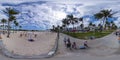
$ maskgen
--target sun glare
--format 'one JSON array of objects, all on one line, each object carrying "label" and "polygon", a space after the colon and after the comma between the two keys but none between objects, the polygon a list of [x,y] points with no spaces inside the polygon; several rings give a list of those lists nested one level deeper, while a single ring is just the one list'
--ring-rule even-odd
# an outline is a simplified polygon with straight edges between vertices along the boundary
[{"label": "sun glare", "polygon": [[55,14],[54,15],[55,19],[60,20],[61,20],[66,17],[66,13],[64,12],[57,11],[53,13]]}]

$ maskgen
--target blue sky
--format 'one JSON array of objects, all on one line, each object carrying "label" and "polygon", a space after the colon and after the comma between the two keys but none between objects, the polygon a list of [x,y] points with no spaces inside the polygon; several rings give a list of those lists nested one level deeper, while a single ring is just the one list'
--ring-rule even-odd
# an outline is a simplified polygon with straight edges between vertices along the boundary
[{"label": "blue sky", "polygon": [[[84,23],[86,27],[88,25],[90,21],[94,20],[92,16],[94,16],[92,15],[98,12],[102,9],[112,9],[114,13],[114,11],[120,11],[119,6],[120,8],[120,0],[99,0],[101,1],[95,0],[0,0],[0,19],[3,18],[8,18],[4,15],[6,14],[3,14],[2,10],[6,9],[4,8],[9,6],[14,8],[15,8],[15,9],[20,11],[21,12],[17,17],[19,18],[17,19],[23,27],[25,29],[33,29],[44,30],[52,27],[52,25],[62,25],[61,20],[66,17],[67,14],[74,14],[76,17],[89,16],[89,17],[84,18]],[[115,24],[119,26],[120,20],[120,13],[117,13],[117,14],[113,16],[117,18],[119,18],[113,22],[117,23]],[[92,21],[96,24],[98,24],[101,22],[99,21]]]}]

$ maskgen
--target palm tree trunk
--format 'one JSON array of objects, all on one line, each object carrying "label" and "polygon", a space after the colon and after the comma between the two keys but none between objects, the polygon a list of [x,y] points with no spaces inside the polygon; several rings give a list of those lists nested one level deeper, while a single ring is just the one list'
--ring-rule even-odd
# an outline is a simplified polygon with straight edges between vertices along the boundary
[{"label": "palm tree trunk", "polygon": [[[82,26],[82,30],[85,30],[83,29],[84,25]],[[82,24],[84,23],[82,19]]]},{"label": "palm tree trunk", "polygon": [[69,25],[66,25],[67,32],[69,32],[69,27],[68,29]]},{"label": "palm tree trunk", "polygon": [[100,20],[100,23],[102,26],[102,22],[104,21]]},{"label": "palm tree trunk", "polygon": [[64,30],[66,31],[67,30],[67,26],[66,24]]},{"label": "palm tree trunk", "polygon": [[3,35],[4,33],[4,22],[3,24]]},{"label": "palm tree trunk", "polygon": [[105,23],[104,21],[105,27],[106,30],[106,24],[107,18],[105,18]]},{"label": "palm tree trunk", "polygon": [[15,33],[17,33],[17,25],[15,28]]},{"label": "palm tree trunk", "polygon": [[73,31],[74,29],[74,23],[73,25]]},{"label": "palm tree trunk", "polygon": [[16,25],[14,28],[14,33],[16,33]]},{"label": "palm tree trunk", "polygon": [[83,22],[83,20],[81,24],[85,23]]},{"label": "palm tree trunk", "polygon": [[104,31],[105,27],[104,21],[105,22],[103,19],[103,29]]},{"label": "palm tree trunk", "polygon": [[8,19],[8,30],[7,28],[8,32],[7,36],[9,39],[10,31],[10,21]]},{"label": "palm tree trunk", "polygon": [[13,32],[14,34],[15,27],[13,27]]},{"label": "palm tree trunk", "polygon": [[103,29],[101,30],[105,30],[105,19],[106,21],[105,17],[103,20]]}]

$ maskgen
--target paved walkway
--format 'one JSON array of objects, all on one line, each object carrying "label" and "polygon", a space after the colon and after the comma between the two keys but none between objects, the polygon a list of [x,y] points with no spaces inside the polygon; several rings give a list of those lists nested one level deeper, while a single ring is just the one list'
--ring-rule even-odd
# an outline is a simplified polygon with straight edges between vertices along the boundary
[{"label": "paved walkway", "polygon": [[119,44],[117,39],[119,38],[113,34],[111,34],[102,38],[97,39],[93,40],[88,40],[88,44],[90,47],[90,49],[82,50],[73,50],[71,51],[64,46],[64,41],[63,43],[64,37],[69,37],[73,43],[74,40],[76,42],[78,47],[83,45],[83,42],[86,40],[84,40],[73,38],[69,36],[62,34],[60,34],[59,47],[57,58],[58,57],[68,56],[79,55],[77,56],[81,55],[85,55],[100,56],[106,56],[115,55],[119,53],[120,51]]}]

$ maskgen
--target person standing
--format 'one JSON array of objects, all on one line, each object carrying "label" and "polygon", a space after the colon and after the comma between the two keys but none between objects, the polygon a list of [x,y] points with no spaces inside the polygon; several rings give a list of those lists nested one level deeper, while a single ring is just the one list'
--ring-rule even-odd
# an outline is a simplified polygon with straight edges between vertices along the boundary
[{"label": "person standing", "polygon": [[120,45],[120,35],[118,38],[118,42]]},{"label": "person standing", "polygon": [[64,39],[64,45],[67,46],[67,40],[65,36]]},{"label": "person standing", "polygon": [[37,34],[34,34],[35,39],[37,36]]},{"label": "person standing", "polygon": [[68,47],[71,51],[71,43],[70,38],[68,38],[67,43],[67,49]]},{"label": "person standing", "polygon": [[20,34],[20,37],[22,37],[22,34]]},{"label": "person standing", "polygon": [[118,36],[118,32],[116,30],[115,35]]}]

